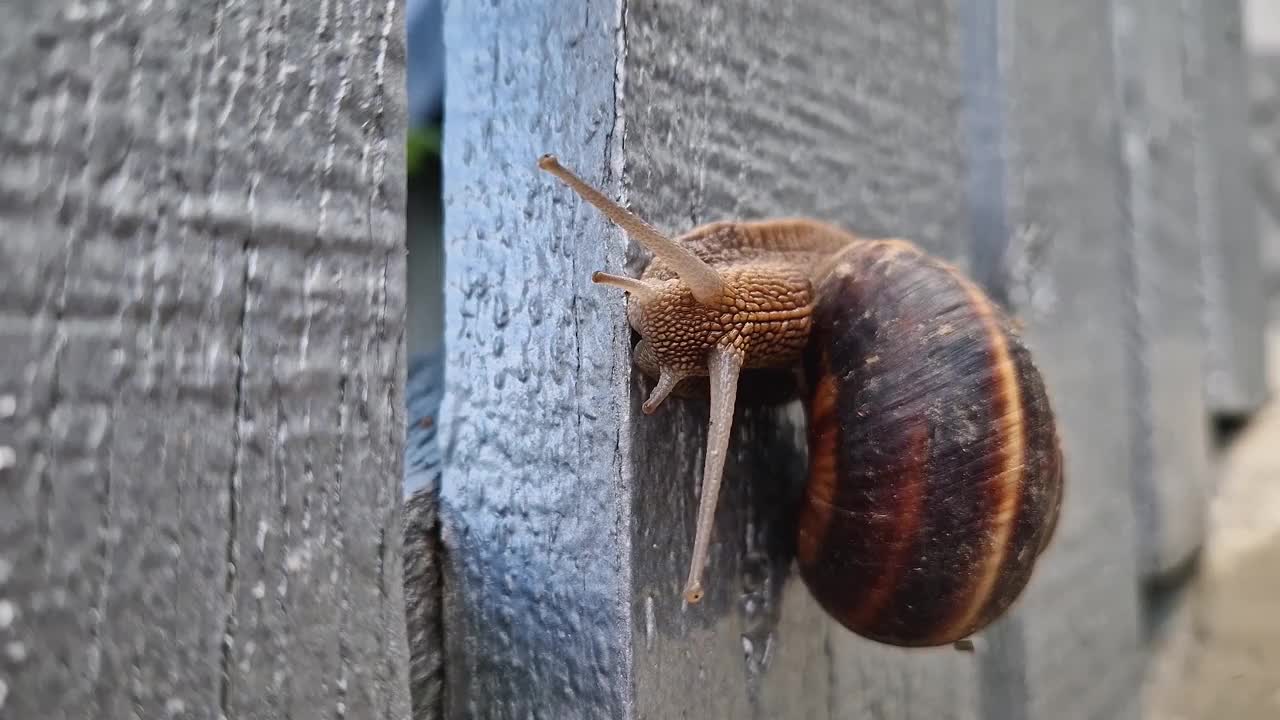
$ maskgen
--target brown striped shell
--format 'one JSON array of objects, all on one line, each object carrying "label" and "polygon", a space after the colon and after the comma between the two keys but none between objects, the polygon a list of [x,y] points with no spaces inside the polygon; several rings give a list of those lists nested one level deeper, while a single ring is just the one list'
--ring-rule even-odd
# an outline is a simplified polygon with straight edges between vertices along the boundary
[{"label": "brown striped shell", "polygon": [[802,577],[820,604],[847,629],[870,639],[901,646],[938,646],[964,639],[1003,614],[1024,590],[1037,558],[1053,534],[1062,498],[1062,456],[1044,384],[1009,318],[983,292],[949,266],[898,240],[855,243],[841,252],[819,285],[807,361],[810,374],[810,477],[798,524],[797,560]]}]

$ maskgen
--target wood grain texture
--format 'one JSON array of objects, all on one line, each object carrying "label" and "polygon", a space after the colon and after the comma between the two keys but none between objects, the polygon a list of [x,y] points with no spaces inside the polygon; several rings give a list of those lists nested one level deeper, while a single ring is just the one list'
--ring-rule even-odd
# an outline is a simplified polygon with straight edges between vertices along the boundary
[{"label": "wood grain texture", "polygon": [[615,127],[618,6],[602,0],[521,0],[501,4],[458,2],[446,6],[444,31],[448,44],[444,163],[446,275],[445,303],[446,393],[441,420],[445,462],[440,509],[444,562],[447,715],[452,718],[625,718],[632,712],[630,598],[630,435],[624,431],[628,418],[629,337],[620,296],[589,281],[593,270],[622,270],[623,238],[536,166],[539,155],[552,151],[594,185],[614,193],[620,164]]},{"label": "wood grain texture", "polygon": [[402,718],[409,714],[399,510],[403,439],[404,311],[403,51],[397,2],[42,2],[18,0],[0,8],[0,245],[0,642],[0,717],[56,719],[89,717],[256,718],[311,717]]},{"label": "wood grain texture", "polygon": [[591,270],[638,272],[643,258],[597,216],[533,168],[537,156],[548,151],[665,230],[678,231],[715,219],[810,214],[871,234],[903,234],[956,258],[969,245],[959,104],[963,93],[953,5],[937,0],[843,4],[811,1],[781,6],[761,0],[736,5],[630,1],[625,3],[509,3],[496,8],[457,3],[448,6],[446,36],[453,38],[446,129],[448,399],[445,406],[446,469],[440,514],[444,534],[449,707],[454,717],[482,712],[492,717],[845,717],[867,712],[906,718],[977,717],[975,662],[951,650],[911,654],[860,640],[829,622],[790,571],[794,528],[785,511],[804,475],[803,434],[796,407],[740,411],[714,538],[707,596],[695,610],[683,607],[679,592],[689,558],[707,413],[705,401],[672,401],[654,418],[636,412],[649,386],[633,369],[621,296],[587,284]]},{"label": "wood grain texture", "polygon": [[[1140,656],[1130,420],[1135,409],[1126,334],[1125,199],[1113,10],[1109,0],[870,3],[693,3],[682,0],[630,0],[626,3],[450,5],[446,35],[454,38],[446,140],[448,388],[445,413],[446,467],[440,512],[445,546],[446,620],[450,712],[497,716],[1019,718],[1134,717]],[[1023,321],[1061,423],[1067,474],[1064,514],[1041,566],[1013,615],[982,635],[978,655],[887,649],[838,630],[791,574],[793,508],[805,462],[799,408],[742,408],[738,414],[702,605],[687,609],[678,598],[690,547],[707,404],[674,399],[653,419],[635,412],[650,386],[631,369],[621,298],[585,284],[592,269],[639,271],[645,259],[594,214],[532,168],[549,151],[660,228],[674,232],[717,219],[811,214],[863,233],[904,235],[959,261]]]},{"label": "wood grain texture", "polygon": [[[626,6],[624,178],[633,209],[671,232],[715,220],[810,215],[867,235],[903,235],[949,257],[960,257],[968,243],[956,4],[939,0],[775,3],[762,0],[735,3],[630,2]],[[700,454],[705,440],[706,404],[673,404],[658,418],[637,417],[630,428],[636,477],[633,558],[633,614],[636,636],[637,717],[827,717],[966,718],[977,714],[974,658],[946,650],[914,653],[860,639],[826,618],[792,569],[796,492],[806,472],[799,408],[742,410],[738,417],[716,525],[706,597],[696,610],[680,606],[679,588],[692,536]],[[641,400],[649,385],[640,383],[632,402]]]},{"label": "wood grain texture", "polygon": [[1135,406],[1132,427],[1134,470],[1132,474],[1140,570],[1147,577],[1159,577],[1180,567],[1198,551],[1204,541],[1210,484],[1208,414],[1204,392],[1204,335],[1201,272],[1201,228],[1197,202],[1197,143],[1187,69],[1188,33],[1199,31],[1191,22],[1202,0],[1114,0],[1114,27],[1117,58],[1117,104],[1121,112],[1125,209],[1129,220],[1126,262],[1130,317],[1128,341]]},{"label": "wood grain texture", "polygon": [[1055,536],[1016,611],[986,635],[992,651],[984,658],[982,680],[983,718],[1135,718],[1140,654],[1129,435],[1132,407],[1122,312],[1127,281],[1121,259],[1124,234],[1110,3],[1106,0],[1065,3],[1048,0],[986,0],[970,7],[971,73],[988,92],[974,96],[970,115],[987,130],[1000,162],[993,165],[986,145],[979,145],[975,165],[997,181],[978,184],[991,196],[974,201],[987,215],[976,238],[991,291],[1006,298],[1027,326],[1026,338],[1043,371],[1063,439],[1065,487],[1063,513]]},{"label": "wood grain texture", "polygon": [[1201,242],[1207,348],[1206,383],[1209,409],[1221,415],[1240,416],[1256,410],[1268,398],[1264,336],[1266,307],[1256,199],[1250,175],[1248,96],[1248,60],[1244,46],[1241,2],[1237,0],[1200,1],[1189,20],[1193,29],[1188,47],[1196,131],[1203,140],[1199,145],[1199,207],[1203,237]]}]

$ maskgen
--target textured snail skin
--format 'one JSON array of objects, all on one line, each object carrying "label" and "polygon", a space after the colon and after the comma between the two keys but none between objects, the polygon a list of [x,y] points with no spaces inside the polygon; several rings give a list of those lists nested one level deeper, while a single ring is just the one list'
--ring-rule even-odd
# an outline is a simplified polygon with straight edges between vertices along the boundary
[{"label": "textured snail skin", "polygon": [[949,266],[902,241],[867,241],[852,244],[835,259],[831,271],[820,280],[806,364],[810,375],[810,476],[798,523],[797,558],[801,576],[824,609],[849,630],[876,641],[901,646],[938,646],[962,640],[1004,614],[1024,590],[1037,559],[1054,533],[1062,497],[1062,455],[1043,381],[1008,316],[971,282]]}]

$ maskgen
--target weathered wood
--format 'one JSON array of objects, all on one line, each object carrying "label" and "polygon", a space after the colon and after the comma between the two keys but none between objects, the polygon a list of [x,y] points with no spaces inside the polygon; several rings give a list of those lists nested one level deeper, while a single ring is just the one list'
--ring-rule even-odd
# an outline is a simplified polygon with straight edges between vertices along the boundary
[{"label": "weathered wood", "polygon": [[638,255],[625,264],[623,236],[533,168],[538,155],[549,150],[614,196],[621,178],[634,209],[672,232],[715,219],[807,214],[834,220],[864,233],[907,235],[954,257],[968,247],[958,30],[947,1],[773,4],[762,0],[732,5],[681,2],[461,4],[449,5],[445,36],[452,38],[446,140],[448,395],[443,417],[447,447],[441,514],[446,556],[447,694],[452,716],[845,717],[857,711],[899,717],[977,717],[975,660],[950,650],[910,653],[862,642],[829,623],[790,572],[791,523],[786,515],[804,467],[796,408],[739,412],[704,600],[697,608],[683,608],[679,592],[689,557],[707,409],[704,403],[671,401],[656,418],[636,412],[648,386],[633,370],[621,296],[588,283],[591,270],[638,270]]},{"label": "weathered wood", "polygon": [[1130,323],[1128,342],[1135,404],[1132,428],[1134,463],[1132,473],[1140,570],[1148,577],[1164,575],[1184,565],[1202,546],[1206,527],[1209,485],[1209,420],[1204,395],[1204,347],[1196,155],[1197,136],[1187,86],[1187,33],[1194,31],[1188,20],[1197,12],[1201,0],[1114,0],[1117,61],[1117,104],[1121,111],[1125,202],[1128,218],[1127,288]]},{"label": "weathered wood", "polygon": [[500,4],[456,2],[446,6],[447,70],[445,107],[446,393],[440,419],[445,455],[440,512],[444,560],[447,717],[483,717],[614,718],[632,714],[630,591],[631,490],[628,382],[628,335],[619,298],[590,283],[592,270],[621,267],[622,239],[596,215],[563,197],[536,167],[537,157],[551,150],[606,192],[616,192],[615,129],[618,5],[607,0],[519,0]]},{"label": "weathered wood", "polygon": [[1256,203],[1250,173],[1248,102],[1247,56],[1243,44],[1241,0],[1203,1],[1188,20],[1191,25],[1188,62],[1196,115],[1196,131],[1201,140],[1198,161],[1206,335],[1206,383],[1209,408],[1222,415],[1237,416],[1256,410],[1267,398],[1264,337],[1266,314]]},{"label": "weathered wood", "polygon": [[[711,4],[666,0],[627,3],[623,179],[634,210],[672,231],[719,219],[806,215],[827,219],[864,235],[908,237],[952,258],[962,259],[969,240],[961,103],[964,93],[956,4],[943,0],[777,3],[770,0]],[[665,409],[660,419],[638,416],[629,426],[635,487],[632,584],[637,717],[665,718],[680,712],[703,717],[850,717],[862,713],[897,718],[978,717],[975,659],[950,649],[912,652],[866,642],[827,620],[790,569],[792,483],[804,479],[803,428],[797,409],[742,411],[720,504],[707,600],[696,610],[681,607],[679,589],[688,563],[707,415],[705,403]]]},{"label": "weathered wood", "polygon": [[403,431],[403,57],[397,2],[55,2],[14,0],[0,10],[0,339],[0,713],[5,718],[161,717],[222,718],[334,717],[405,718],[408,708],[399,508]]},{"label": "weathered wood", "polygon": [[987,635],[996,652],[985,656],[982,669],[982,718],[1135,718],[1140,655],[1132,499],[1129,491],[1131,399],[1123,319],[1126,279],[1121,258],[1124,234],[1110,8],[1108,0],[1063,3],[1056,0],[985,0],[967,5],[973,84],[986,91],[972,95],[971,124],[985,132],[975,147],[975,267],[998,297],[1006,298],[1026,324],[1028,341],[1040,362],[1060,422],[1065,458],[1066,488],[1063,513],[1054,539],[1016,612]]}]

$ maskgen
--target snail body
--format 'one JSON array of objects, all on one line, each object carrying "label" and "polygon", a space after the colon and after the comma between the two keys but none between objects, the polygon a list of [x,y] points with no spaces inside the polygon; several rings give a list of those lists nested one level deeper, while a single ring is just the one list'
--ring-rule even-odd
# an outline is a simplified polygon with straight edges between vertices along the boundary
[{"label": "snail body", "polygon": [[960,643],[1005,613],[1022,593],[1055,528],[1062,498],[1062,455],[1044,383],[1010,316],[958,270],[907,241],[862,239],[828,224],[806,219],[710,223],[671,240],[591,188],[547,155],[539,162],[655,254],[639,279],[596,273],[593,280],[628,291],[627,320],[642,338],[635,350],[635,365],[657,382],[642,410],[652,414],[676,388],[705,378],[710,396],[710,424],[692,561],[684,592],[687,602],[698,603],[740,377],[744,372],[801,369],[803,380],[795,384],[806,403],[809,420],[809,475],[797,525],[796,559],[802,579],[822,608],[848,630],[875,641],[899,646],[926,647]]}]

